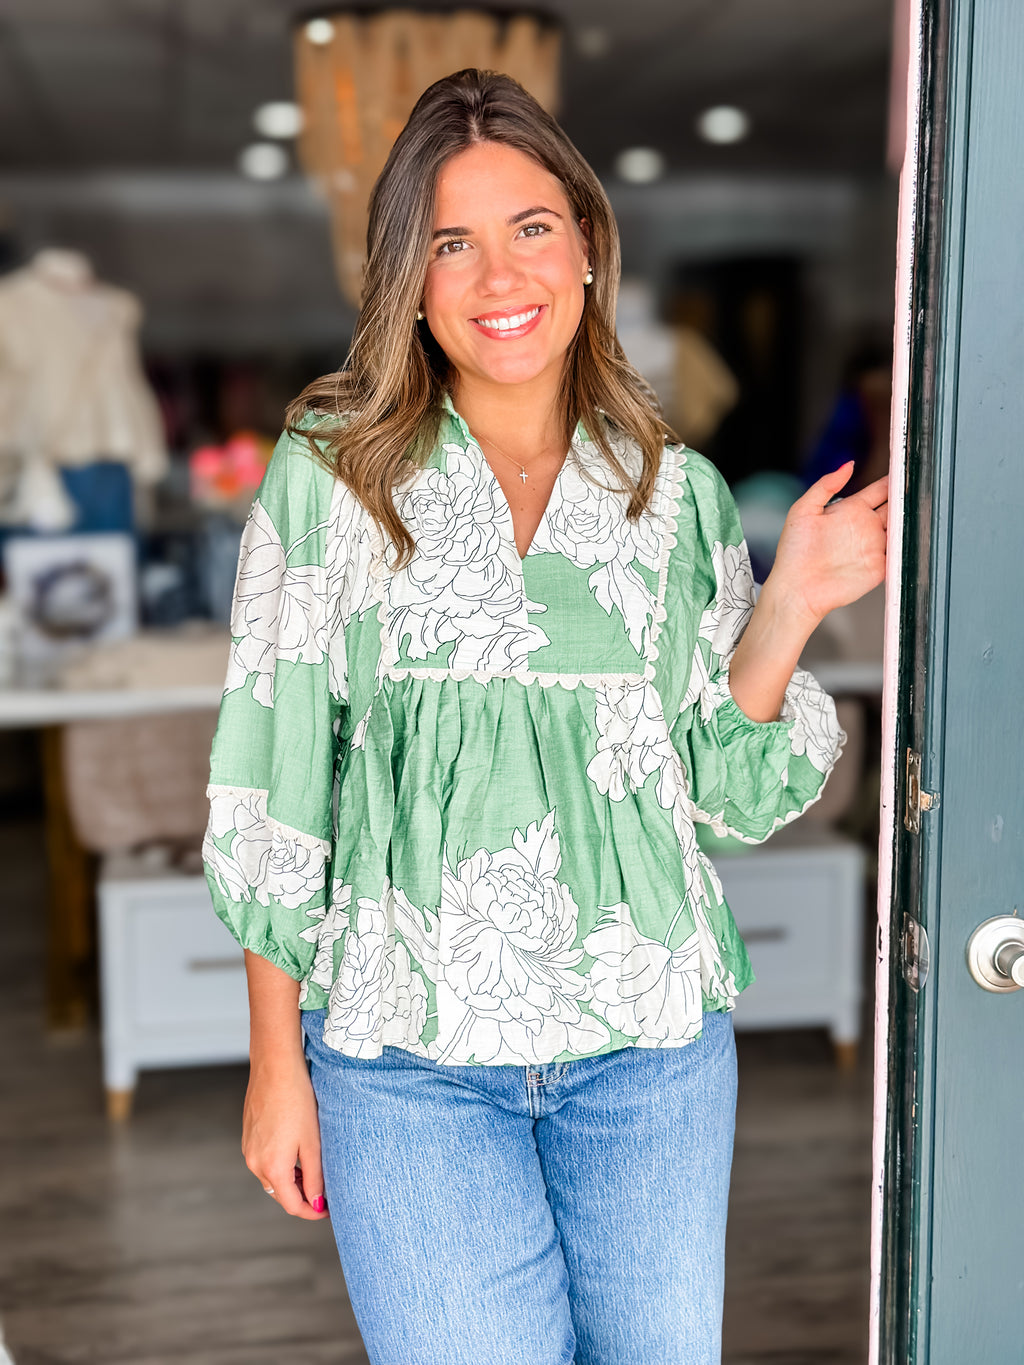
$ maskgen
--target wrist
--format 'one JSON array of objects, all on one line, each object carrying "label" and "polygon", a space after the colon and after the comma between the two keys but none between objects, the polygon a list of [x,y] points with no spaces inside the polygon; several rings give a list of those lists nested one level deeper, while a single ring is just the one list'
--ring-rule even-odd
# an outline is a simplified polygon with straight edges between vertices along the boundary
[{"label": "wrist", "polygon": [[253,1043],[250,1047],[250,1076],[266,1082],[289,1082],[299,1075],[308,1079],[308,1067],[301,1045],[280,1047],[280,1044],[269,1046]]},{"label": "wrist", "polygon": [[820,624],[822,618],[808,607],[804,595],[798,590],[776,577],[774,569],[761,587],[757,600],[756,610],[770,627],[774,636],[794,646],[799,653],[810,636]]},{"label": "wrist", "polygon": [[253,1018],[250,1022],[250,1066],[264,1072],[288,1073],[299,1067],[307,1069],[300,1021],[297,1012],[294,1016],[289,1015],[284,1018]]}]

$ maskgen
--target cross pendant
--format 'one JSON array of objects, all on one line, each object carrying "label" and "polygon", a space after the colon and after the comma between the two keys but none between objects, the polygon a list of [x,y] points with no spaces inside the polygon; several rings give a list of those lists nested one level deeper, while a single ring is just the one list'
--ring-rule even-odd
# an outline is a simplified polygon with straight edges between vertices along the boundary
[{"label": "cross pendant", "polygon": [[527,479],[527,473],[524,466],[521,470],[520,477],[525,486]]}]

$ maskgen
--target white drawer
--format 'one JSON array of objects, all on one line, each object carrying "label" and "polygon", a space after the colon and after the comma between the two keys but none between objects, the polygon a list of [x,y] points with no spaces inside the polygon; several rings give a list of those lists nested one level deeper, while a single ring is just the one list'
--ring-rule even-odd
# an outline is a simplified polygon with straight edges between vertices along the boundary
[{"label": "white drawer", "polygon": [[128,957],[133,988],[132,1013],[136,1022],[146,1028],[178,1023],[197,1025],[245,1017],[248,1010],[243,950],[215,915],[204,881],[193,887],[182,886],[178,895],[172,891],[130,896],[126,917]]},{"label": "white drawer", "polygon": [[831,977],[836,971],[836,930],[831,915],[824,905],[814,913],[798,913],[793,907],[786,913],[763,914],[756,916],[758,923],[752,923],[753,917],[736,917],[761,993],[768,987],[785,991],[806,989],[809,983],[818,983]]},{"label": "white drawer", "polygon": [[838,844],[828,848],[761,850],[734,860],[722,856],[716,862],[725,895],[750,956],[757,982],[737,1001],[737,1023],[753,1026],[793,1026],[801,1022],[830,1022],[835,1037],[856,1037],[856,1003],[859,998],[863,885],[863,853],[855,847]]}]

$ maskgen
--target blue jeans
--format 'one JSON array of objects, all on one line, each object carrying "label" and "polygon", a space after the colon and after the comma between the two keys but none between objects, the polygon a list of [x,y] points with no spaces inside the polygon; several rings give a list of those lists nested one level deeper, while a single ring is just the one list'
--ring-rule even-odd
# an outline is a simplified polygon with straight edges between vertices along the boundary
[{"label": "blue jeans", "polygon": [[626,1048],[592,1058],[526,1067],[440,1064],[388,1045],[377,1059],[348,1058],[322,1043],[324,1010],[302,1012],[306,1052],[318,1105],[328,1206],[349,1296],[372,1365],[719,1365],[725,1230],[735,1113],[736,1073],[732,1019],[726,1014],[705,1014],[703,1035],[691,1045],[661,1049]]}]

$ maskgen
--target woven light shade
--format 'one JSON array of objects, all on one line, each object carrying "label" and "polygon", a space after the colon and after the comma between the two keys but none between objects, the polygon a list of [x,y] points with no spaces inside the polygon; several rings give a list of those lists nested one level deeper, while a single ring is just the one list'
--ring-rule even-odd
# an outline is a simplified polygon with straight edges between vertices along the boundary
[{"label": "woven light shade", "polygon": [[561,34],[553,22],[533,15],[495,14],[469,9],[439,13],[393,10],[373,12],[332,11],[297,28],[295,38],[297,96],[305,118],[298,146],[300,161],[330,203],[335,267],[343,293],[359,306],[370,190],[420,94],[436,80],[469,66],[506,72],[520,82],[547,110],[556,111]]}]

